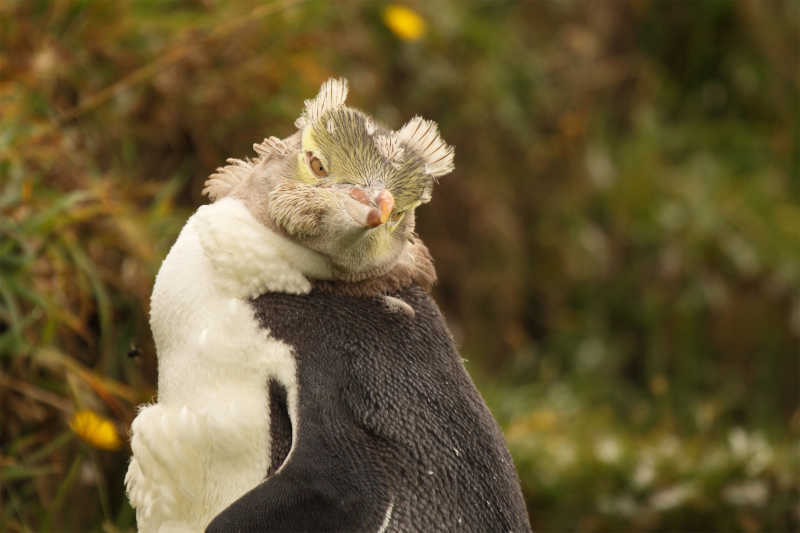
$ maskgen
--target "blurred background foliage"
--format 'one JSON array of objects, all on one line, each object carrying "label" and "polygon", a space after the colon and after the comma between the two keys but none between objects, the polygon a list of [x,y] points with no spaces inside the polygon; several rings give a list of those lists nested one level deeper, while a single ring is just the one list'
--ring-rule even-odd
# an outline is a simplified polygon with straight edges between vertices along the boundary
[{"label": "blurred background foliage", "polygon": [[155,356],[147,322],[148,298],[158,266],[188,215],[201,203],[201,183],[226,157],[252,155],[251,144],[269,135],[287,136],[303,104],[331,74],[350,78],[351,102],[396,127],[417,112],[440,123],[445,138],[457,147],[457,170],[436,189],[433,204],[419,211],[418,229],[436,258],[440,280],[435,290],[471,371],[504,429],[520,472],[533,523],[538,531],[798,531],[800,527],[800,112],[800,3],[793,0],[596,0],[377,2],[170,0],[6,0],[0,4],[0,428],[0,531],[132,531],[135,519],[121,488],[128,455],[126,432],[137,405],[154,395]]}]

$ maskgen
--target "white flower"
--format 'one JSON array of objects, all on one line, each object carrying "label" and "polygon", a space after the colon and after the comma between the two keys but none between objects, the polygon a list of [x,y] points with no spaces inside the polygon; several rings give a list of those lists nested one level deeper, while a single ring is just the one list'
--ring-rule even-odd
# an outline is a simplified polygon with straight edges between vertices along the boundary
[{"label": "white flower", "polygon": [[656,510],[662,511],[674,508],[680,506],[694,495],[695,489],[690,483],[678,485],[660,491],[654,494],[650,500],[650,506]]},{"label": "white flower", "polygon": [[743,458],[748,454],[750,446],[750,441],[749,437],[744,429],[740,427],[736,427],[729,433],[728,438],[729,445],[734,455],[739,458]]},{"label": "white flower", "polygon": [[772,448],[763,436],[758,432],[753,438],[751,442],[751,456],[747,464],[746,469],[750,476],[755,476],[761,473],[771,464],[773,457],[773,452]]},{"label": "white flower", "polygon": [[640,489],[647,487],[651,484],[655,477],[655,469],[652,461],[646,459],[639,462],[633,474],[633,482],[636,487]]},{"label": "white flower", "polygon": [[747,460],[746,467],[747,473],[751,476],[755,476],[759,474],[770,465],[774,456],[772,448],[761,433],[757,432],[752,435],[748,435],[746,431],[741,427],[737,427],[730,432],[728,439],[731,450],[736,459]]},{"label": "white flower", "polygon": [[617,439],[613,437],[603,437],[595,446],[595,454],[600,461],[609,464],[616,463],[620,458],[622,454],[622,449]]},{"label": "white flower", "polygon": [[761,481],[747,481],[741,483],[728,485],[723,489],[722,496],[724,500],[733,505],[743,506],[744,505],[762,506],[766,503],[768,495],[768,487]]}]

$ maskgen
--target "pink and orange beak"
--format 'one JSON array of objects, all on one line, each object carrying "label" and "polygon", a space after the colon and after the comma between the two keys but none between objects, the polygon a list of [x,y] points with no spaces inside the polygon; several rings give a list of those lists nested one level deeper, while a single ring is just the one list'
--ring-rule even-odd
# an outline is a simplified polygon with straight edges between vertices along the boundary
[{"label": "pink and orange beak", "polygon": [[394,207],[394,198],[390,191],[385,189],[381,190],[376,194],[372,194],[368,191],[359,187],[353,187],[350,191],[350,196],[359,202],[371,208],[368,213],[366,219],[366,227],[373,228],[385,223],[389,218]]}]

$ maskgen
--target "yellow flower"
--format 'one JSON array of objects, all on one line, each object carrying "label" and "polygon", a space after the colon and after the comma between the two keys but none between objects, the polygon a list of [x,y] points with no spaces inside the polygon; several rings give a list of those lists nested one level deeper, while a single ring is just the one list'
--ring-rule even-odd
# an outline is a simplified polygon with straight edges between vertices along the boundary
[{"label": "yellow flower", "polygon": [[80,410],[75,413],[69,422],[70,427],[81,439],[98,448],[108,450],[115,450],[121,447],[122,442],[112,421],[99,415],[93,411],[89,410]]},{"label": "yellow flower", "polygon": [[417,13],[408,7],[396,4],[390,4],[383,10],[383,20],[387,27],[396,35],[400,38],[405,40],[412,41],[419,39],[425,31],[426,27],[426,21]]}]

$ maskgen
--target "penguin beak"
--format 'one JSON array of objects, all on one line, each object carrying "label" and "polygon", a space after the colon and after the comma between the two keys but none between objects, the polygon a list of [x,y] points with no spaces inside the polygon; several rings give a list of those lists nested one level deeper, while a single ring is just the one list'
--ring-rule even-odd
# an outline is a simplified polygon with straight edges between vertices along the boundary
[{"label": "penguin beak", "polygon": [[373,228],[383,224],[388,220],[394,207],[394,198],[390,191],[384,189],[374,193],[358,187],[353,187],[350,191],[350,197],[370,208],[367,214],[365,222],[366,227]]}]

